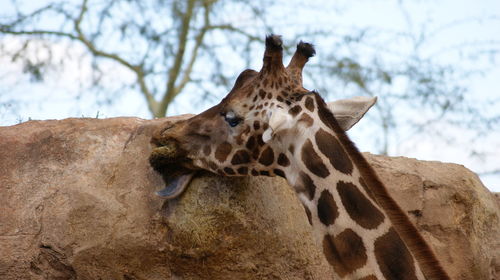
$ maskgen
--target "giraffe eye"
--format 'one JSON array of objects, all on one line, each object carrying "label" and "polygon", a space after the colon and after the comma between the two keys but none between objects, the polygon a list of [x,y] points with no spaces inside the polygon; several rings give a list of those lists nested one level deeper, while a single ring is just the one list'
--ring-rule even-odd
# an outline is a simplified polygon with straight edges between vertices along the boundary
[{"label": "giraffe eye", "polygon": [[233,127],[237,126],[239,124],[240,120],[238,119],[228,119],[227,121],[230,126]]},{"label": "giraffe eye", "polygon": [[226,122],[232,127],[234,127],[238,125],[241,121],[241,118],[235,116],[234,112],[230,111],[231,112],[227,112],[224,117]]}]

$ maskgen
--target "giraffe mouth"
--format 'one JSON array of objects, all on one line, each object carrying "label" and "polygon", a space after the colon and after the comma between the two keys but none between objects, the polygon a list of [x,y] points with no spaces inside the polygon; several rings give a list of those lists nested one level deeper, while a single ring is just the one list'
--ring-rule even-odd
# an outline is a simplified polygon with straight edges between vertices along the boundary
[{"label": "giraffe mouth", "polygon": [[172,199],[178,197],[184,192],[191,181],[195,172],[194,170],[186,167],[187,166],[192,166],[191,160],[185,157],[183,152],[179,150],[176,142],[171,141],[163,142],[163,146],[153,148],[152,152],[149,158],[151,166],[162,175],[165,183],[165,187],[155,193],[159,196],[168,199]]}]

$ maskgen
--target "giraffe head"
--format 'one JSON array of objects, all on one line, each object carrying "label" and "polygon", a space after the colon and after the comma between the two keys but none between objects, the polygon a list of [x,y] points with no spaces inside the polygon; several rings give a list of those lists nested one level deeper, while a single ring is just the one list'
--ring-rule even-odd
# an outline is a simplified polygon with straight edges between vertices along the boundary
[{"label": "giraffe head", "polygon": [[[152,143],[155,147],[150,157],[150,161],[153,167],[164,175],[168,186],[158,194],[167,198],[173,198],[182,193],[196,170],[204,169],[222,175],[230,176],[261,175],[287,177],[287,169],[294,163],[289,159],[295,153],[294,140],[297,135],[307,135],[309,130],[318,118],[317,102],[324,102],[316,92],[305,89],[302,85],[302,70],[308,59],[316,53],[311,44],[300,42],[287,68],[282,63],[283,52],[282,41],[278,35],[267,36],[262,69],[258,72],[251,70],[245,70],[238,77],[231,91],[219,104],[194,117],[173,123],[167,122],[153,136]],[[341,100],[327,104],[342,129],[347,130],[359,121],[369,108],[376,102],[376,98],[358,97],[346,100]]]}]

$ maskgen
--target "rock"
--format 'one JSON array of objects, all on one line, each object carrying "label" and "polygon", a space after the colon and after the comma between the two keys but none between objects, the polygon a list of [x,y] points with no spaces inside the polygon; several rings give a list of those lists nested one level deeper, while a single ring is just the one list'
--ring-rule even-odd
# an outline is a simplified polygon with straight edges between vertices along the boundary
[{"label": "rock", "polygon": [[487,280],[500,279],[500,202],[494,194],[484,187],[477,175],[461,165],[431,161],[422,161],[401,157],[388,157],[365,154],[365,155],[395,199],[408,214],[419,230],[433,248],[439,259],[450,275],[452,279],[483,279]]},{"label": "rock", "polygon": [[314,246],[302,206],[295,201],[295,195],[284,181],[271,178],[224,178],[206,174],[194,180],[187,193],[179,200],[167,202],[153,193],[163,187],[162,177],[151,169],[148,160],[151,149],[149,142],[153,131],[160,121],[149,121],[132,118],[116,118],[106,120],[84,119],[70,119],[59,121],[33,121],[10,127],[0,127],[0,206],[0,279],[228,279],[266,279],[284,277],[291,279],[323,279],[330,271]]},{"label": "rock", "polygon": [[[60,121],[32,121],[9,127],[0,127],[0,249],[0,279],[282,279],[327,279],[330,269],[314,244],[305,213],[290,187],[281,178],[225,178],[205,173],[199,175],[181,198],[168,202],[157,197],[153,192],[162,188],[162,178],[147,164],[151,149],[149,142],[152,132],[163,120],[144,120],[133,118],[103,119],[68,119]],[[500,207],[497,199],[483,187],[476,175],[459,165],[367,155],[382,178],[422,232],[454,279],[495,279],[499,274]]]}]

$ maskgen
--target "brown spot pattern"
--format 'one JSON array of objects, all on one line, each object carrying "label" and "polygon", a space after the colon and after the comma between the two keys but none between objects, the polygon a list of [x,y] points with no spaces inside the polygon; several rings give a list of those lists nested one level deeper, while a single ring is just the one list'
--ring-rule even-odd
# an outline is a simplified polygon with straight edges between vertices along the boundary
[{"label": "brown spot pattern", "polygon": [[301,179],[302,184],[301,188],[302,187],[308,196],[309,200],[312,200],[314,197],[316,189],[316,187],[313,181],[307,173],[301,172],[300,171],[299,175]]},{"label": "brown spot pattern", "polygon": [[265,98],[266,94],[266,92],[262,89],[260,89],[259,92],[260,99],[261,97],[262,99]]},{"label": "brown spot pattern", "polygon": [[273,171],[275,175],[285,178],[286,178],[286,176],[283,170],[279,169],[274,169]]},{"label": "brown spot pattern", "polygon": [[258,173],[260,173],[260,175],[266,176],[270,176],[270,175],[269,171],[263,170],[262,170]]},{"label": "brown spot pattern", "polygon": [[327,132],[321,129],[316,132],[315,137],[317,145],[320,150],[329,160],[332,166],[337,170],[343,173],[347,174],[351,174],[353,169],[353,164],[347,154],[342,147],[336,137],[333,136]]},{"label": "brown spot pattern", "polygon": [[299,105],[297,105],[293,107],[287,112],[291,115],[295,117],[295,116],[299,114],[302,109]]},{"label": "brown spot pattern", "polygon": [[232,168],[226,167],[222,170],[227,174],[230,175],[234,175],[235,173],[235,172]]},{"label": "brown spot pattern", "polygon": [[215,158],[221,162],[224,162],[227,158],[227,157],[230,153],[232,149],[232,145],[227,142],[222,142],[216,149],[215,154]]},{"label": "brown spot pattern", "polygon": [[314,110],[314,102],[312,98],[308,96],[306,99],[305,103],[305,107],[310,111],[313,112]]},{"label": "brown spot pattern", "polygon": [[301,152],[301,156],[302,160],[307,168],[314,174],[322,178],[326,178],[330,173],[329,171],[319,156],[314,149],[311,140],[307,139],[302,148]]},{"label": "brown spot pattern", "polygon": [[245,145],[247,149],[252,150],[256,147],[256,144],[255,137],[251,136],[247,141],[246,145]]},{"label": "brown spot pattern", "polygon": [[253,126],[254,130],[259,130],[260,128],[260,122],[258,121],[254,121]]},{"label": "brown spot pattern", "polygon": [[[257,136],[256,134],[257,140],[258,147],[259,146],[263,146],[265,144],[262,138],[262,134],[258,134]],[[267,128],[266,129],[265,125],[263,129],[266,130]]]},{"label": "brown spot pattern", "polygon": [[[366,249],[360,236],[355,233],[352,229],[346,229],[334,238],[328,234],[323,238],[323,251],[327,260],[333,267],[336,273],[341,277],[342,277],[364,266],[367,260]],[[405,279],[404,277],[399,279]]]},{"label": "brown spot pattern", "polygon": [[274,153],[271,147],[268,146],[262,153],[259,159],[259,163],[263,164],[263,165],[267,166],[271,165],[274,161]]},{"label": "brown spot pattern", "polygon": [[415,272],[415,267],[413,258],[409,251],[395,230],[391,227],[388,232],[375,240],[374,249],[376,259],[382,273],[385,277],[388,280],[406,279],[411,280],[417,279]]},{"label": "brown spot pattern", "polygon": [[211,152],[211,146],[209,145],[205,145],[203,149],[203,151],[205,155],[205,156],[209,156]]},{"label": "brown spot pattern", "polygon": [[245,150],[238,150],[233,156],[232,161],[231,159],[231,164],[236,165],[240,164],[249,163],[250,161],[250,157],[249,153]]},{"label": "brown spot pattern", "polygon": [[247,175],[248,173],[248,168],[246,167],[241,167],[237,169],[237,172],[242,175]]},{"label": "brown spot pattern", "polygon": [[337,205],[336,204],[331,193],[327,190],[323,190],[321,193],[320,197],[318,200],[317,209],[318,217],[323,224],[327,226],[328,226],[334,223],[339,214]]},{"label": "brown spot pattern", "polygon": [[304,124],[308,127],[311,127],[313,125],[314,121],[308,114],[304,113],[302,113],[302,114],[298,120],[298,122],[302,122]]},{"label": "brown spot pattern", "polygon": [[255,160],[257,160],[259,157],[260,153],[260,149],[258,148],[257,148],[253,150],[252,154],[252,158]]},{"label": "brown spot pattern", "polygon": [[384,216],[363,194],[354,184],[341,181],[337,182],[337,190],[341,199],[343,205],[351,219],[363,227],[367,229],[373,229],[380,225],[384,220]]},{"label": "brown spot pattern", "polygon": [[263,86],[266,87],[267,87],[267,86],[269,82],[270,81],[266,78],[265,78],[262,83]]},{"label": "brown spot pattern", "polygon": [[290,165],[290,162],[288,158],[285,154],[281,153],[280,153],[278,157],[277,163],[282,166],[286,167]]}]

